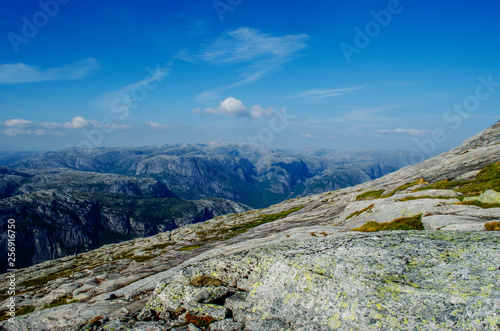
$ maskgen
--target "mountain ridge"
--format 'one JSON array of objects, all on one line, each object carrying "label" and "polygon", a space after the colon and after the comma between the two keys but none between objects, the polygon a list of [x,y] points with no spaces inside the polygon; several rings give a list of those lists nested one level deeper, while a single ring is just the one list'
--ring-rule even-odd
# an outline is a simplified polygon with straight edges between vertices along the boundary
[{"label": "mountain ridge", "polygon": [[[346,152],[323,149],[319,152],[303,151],[283,151],[273,148],[231,143],[213,143],[209,144],[177,144],[158,147],[128,148],[104,148],[88,150],[80,149],[69,149],[58,152],[50,152],[26,158],[8,165],[20,171],[64,168],[74,170],[118,174],[135,177],[150,177],[161,181],[178,196],[190,200],[211,197],[225,198],[248,205],[254,208],[262,208],[289,198],[341,188],[349,184],[358,184],[384,175],[409,164],[410,151],[360,151]],[[331,170],[348,179],[337,181],[331,174]],[[311,191],[307,189],[308,182],[314,182],[315,190]]]}]

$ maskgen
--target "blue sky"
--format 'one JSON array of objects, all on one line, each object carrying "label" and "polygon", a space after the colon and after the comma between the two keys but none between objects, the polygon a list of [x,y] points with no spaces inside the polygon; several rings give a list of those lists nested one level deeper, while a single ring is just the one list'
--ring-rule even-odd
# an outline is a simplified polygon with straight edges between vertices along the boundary
[{"label": "blue sky", "polygon": [[339,149],[416,149],[428,154],[447,150],[499,120],[500,88],[500,24],[497,17],[500,5],[492,1],[429,1],[425,0],[355,1],[262,1],[258,0],[148,1],[144,2],[55,0],[27,1],[3,0],[0,5],[0,150],[57,150],[68,147],[140,146],[217,141],[230,141],[285,148],[325,147]]}]

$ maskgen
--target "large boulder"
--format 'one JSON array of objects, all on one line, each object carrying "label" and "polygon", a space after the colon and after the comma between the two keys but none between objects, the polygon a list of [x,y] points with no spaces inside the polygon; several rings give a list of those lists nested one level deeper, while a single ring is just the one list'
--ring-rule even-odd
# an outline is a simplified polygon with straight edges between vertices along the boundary
[{"label": "large boulder", "polygon": [[[216,321],[222,321],[220,313],[210,316],[210,311],[223,311],[250,330],[350,330],[354,329],[385,330],[427,330],[458,329],[491,330],[500,327],[500,257],[499,253],[500,235],[482,232],[398,232],[372,234],[346,233],[303,241],[287,241],[259,247],[200,262],[189,264],[172,273],[159,286],[144,310],[171,316],[180,309],[185,309],[190,314]],[[214,301],[200,300],[196,294],[200,292],[200,288],[192,285],[200,278],[209,279],[206,290],[211,293]]]}]

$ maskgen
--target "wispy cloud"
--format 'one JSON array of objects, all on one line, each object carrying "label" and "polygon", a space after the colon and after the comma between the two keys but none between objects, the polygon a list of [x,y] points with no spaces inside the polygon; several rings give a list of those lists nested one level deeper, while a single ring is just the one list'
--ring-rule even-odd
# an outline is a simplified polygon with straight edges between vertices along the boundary
[{"label": "wispy cloud", "polygon": [[321,124],[330,123],[359,122],[364,122],[387,121],[392,120],[392,118],[379,116],[373,116],[379,113],[384,111],[389,110],[400,107],[400,105],[392,105],[388,106],[383,106],[367,108],[358,108],[354,110],[350,111],[339,117],[308,118],[307,121],[308,124]]},{"label": "wispy cloud", "polygon": [[344,88],[328,89],[315,89],[307,90],[292,96],[291,96],[286,99],[292,99],[303,98],[310,101],[318,101],[325,98],[336,97],[342,96],[348,92],[358,90],[363,88],[363,86],[355,86],[353,87]]},{"label": "wispy cloud", "polygon": [[306,133],[307,134],[301,134],[302,137],[309,139],[317,139],[314,135]]},{"label": "wispy cloud", "polygon": [[12,119],[5,121],[4,125],[8,127],[18,127],[16,128],[32,126],[34,123],[35,122],[23,119]]},{"label": "wispy cloud", "polygon": [[153,129],[164,129],[169,127],[168,125],[162,124],[156,122],[150,121],[144,123],[145,125]]},{"label": "wispy cloud", "polygon": [[146,76],[142,79],[114,90],[105,92],[100,95],[94,103],[97,106],[102,108],[109,109],[118,102],[128,105],[133,105],[145,97],[144,93],[155,88],[160,82],[170,74],[170,67],[161,67],[157,66],[154,70],[149,67],[146,68],[147,72]]},{"label": "wispy cloud", "polygon": [[92,58],[88,58],[77,62],[60,67],[50,68],[44,69],[27,65],[22,63],[10,64],[0,64],[0,83],[6,84],[13,83],[24,83],[48,81],[56,81],[75,80],[85,78],[101,68],[98,61]]},{"label": "wispy cloud", "polygon": [[407,134],[411,136],[424,136],[429,135],[433,132],[429,130],[409,129],[397,128],[399,129],[381,130],[374,131],[374,133],[381,133],[385,134],[389,133],[402,134]]},{"label": "wispy cloud", "polygon": [[232,97],[229,97],[224,100],[220,102],[219,106],[212,108],[209,107],[204,109],[196,108],[198,109],[193,110],[193,113],[202,114],[217,115],[240,116],[244,116],[254,118],[267,117],[272,115],[274,111],[273,107],[264,108],[259,105],[254,105],[249,108],[244,105],[241,100],[236,99]]},{"label": "wispy cloud", "polygon": [[[24,135],[35,135],[42,136],[46,135],[63,136],[68,133],[60,130],[74,130],[89,127],[101,127],[101,122],[94,120],[88,120],[80,116],[76,116],[70,121],[62,123],[52,122],[38,122],[22,119],[10,119],[4,122],[3,125],[8,128],[3,132],[9,136]],[[106,124],[106,129],[113,129],[117,130],[122,129],[129,129],[130,127],[124,124]]]},{"label": "wispy cloud", "polygon": [[44,136],[48,135],[55,136],[64,136],[67,134],[66,133],[58,131],[47,131],[43,129],[35,129],[33,130],[29,129],[11,128],[4,131],[5,134],[10,136],[27,135],[31,135]]},{"label": "wispy cloud", "polygon": [[260,32],[259,30],[244,27],[227,31],[206,46],[198,57],[201,60],[214,65],[243,65],[243,71],[239,80],[231,84],[202,92],[198,95],[197,99],[203,101],[212,100],[225,90],[252,83],[262,78],[265,74],[280,68],[282,64],[287,62],[297,57],[299,51],[307,46],[305,42],[309,37],[305,34],[281,36],[274,36]]}]

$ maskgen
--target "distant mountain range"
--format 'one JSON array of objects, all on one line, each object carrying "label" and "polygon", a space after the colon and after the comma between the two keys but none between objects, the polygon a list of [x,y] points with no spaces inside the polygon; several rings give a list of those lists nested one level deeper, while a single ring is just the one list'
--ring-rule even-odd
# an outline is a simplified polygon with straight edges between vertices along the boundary
[{"label": "distant mountain range", "polygon": [[[309,149],[297,151],[286,151],[243,144],[227,143],[168,145],[160,147],[125,148],[105,148],[88,150],[74,149],[38,154],[30,154],[0,155],[0,164],[21,171],[50,171],[75,170],[100,173],[110,173],[141,178],[147,177],[156,179],[167,186],[174,194],[185,199],[199,199],[209,197],[223,198],[242,203],[255,208],[264,208],[289,198],[320,193],[359,184],[385,175],[409,164],[410,151],[337,151],[329,149]],[[15,183],[10,183],[11,190]]]}]

